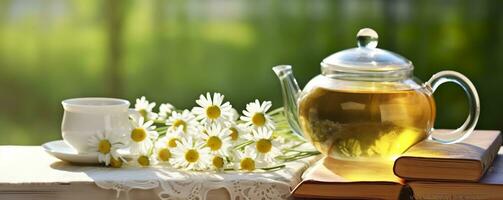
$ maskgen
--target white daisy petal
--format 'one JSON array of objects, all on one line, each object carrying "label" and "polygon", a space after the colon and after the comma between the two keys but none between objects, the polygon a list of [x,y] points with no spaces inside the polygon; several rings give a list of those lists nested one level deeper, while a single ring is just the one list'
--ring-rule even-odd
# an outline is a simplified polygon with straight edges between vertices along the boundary
[{"label": "white daisy petal", "polygon": [[243,111],[244,116],[241,116],[241,120],[243,120],[250,128],[255,129],[262,128],[264,127],[270,130],[274,130],[275,126],[273,121],[271,117],[267,112],[268,110],[272,105],[270,101],[266,101],[261,104],[258,100],[255,100],[255,102],[249,103],[246,106],[246,110]]},{"label": "white daisy petal", "polygon": [[204,145],[209,148],[211,154],[215,155],[219,155],[228,156],[229,148],[233,147],[232,146],[231,137],[231,133],[229,129],[225,128],[224,128],[219,124],[212,124],[212,125],[208,127],[205,129],[206,133],[201,136],[204,140]]},{"label": "white daisy petal", "polygon": [[175,109],[175,108],[172,104],[168,103],[164,103],[160,105],[159,109],[158,118],[156,119],[161,120],[166,120],[171,114]]},{"label": "white daisy petal", "polygon": [[143,95],[140,99],[136,99],[135,108],[134,108],[141,116],[150,120],[156,119],[158,116],[159,115],[153,112],[152,111],[156,104],[155,102],[149,102]]},{"label": "white daisy petal", "polygon": [[187,136],[179,141],[177,141],[177,146],[173,150],[173,159],[171,159],[171,164],[176,167],[179,168],[191,170],[204,170],[209,168],[209,159],[211,158],[206,147],[202,148],[197,148],[201,145],[199,141],[193,142],[192,136]]},{"label": "white daisy petal", "polygon": [[88,141],[88,144],[91,152],[98,152],[98,161],[105,164],[106,166],[110,165],[112,156],[115,159],[119,159],[120,157],[116,150],[124,147],[125,146],[123,141],[124,139],[122,135],[111,130],[104,130],[106,131],[101,131],[90,137]]},{"label": "white daisy petal", "polygon": [[131,153],[136,155],[141,154],[145,154],[152,148],[153,144],[152,140],[153,140],[157,139],[158,135],[158,131],[155,131],[155,126],[152,126],[153,122],[151,121],[143,122],[145,121],[143,117],[139,117],[141,118],[137,122],[133,120],[133,127],[129,135],[130,151]]},{"label": "white daisy petal", "polygon": [[233,108],[229,102],[222,103],[225,97],[219,93],[213,93],[213,99],[210,93],[206,93],[206,96],[200,95],[200,98],[195,102],[200,106],[192,108],[192,112],[197,116],[196,119],[201,121],[202,125],[210,125],[214,123],[224,124],[230,122],[232,119],[233,114],[231,109]]},{"label": "white daisy petal", "polygon": [[182,128],[183,132],[187,134],[195,134],[198,132],[199,128],[199,124],[197,121],[195,116],[189,110],[185,110],[180,113],[175,111],[172,114],[166,121],[166,125],[168,125],[169,129],[173,130],[178,128]]}]

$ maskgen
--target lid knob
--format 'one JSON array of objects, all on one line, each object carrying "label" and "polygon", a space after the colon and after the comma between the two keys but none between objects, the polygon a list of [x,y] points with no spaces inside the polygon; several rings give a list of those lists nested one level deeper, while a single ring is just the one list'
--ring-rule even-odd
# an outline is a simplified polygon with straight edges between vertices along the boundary
[{"label": "lid knob", "polygon": [[357,34],[357,43],[358,47],[370,48],[374,48],[377,46],[378,42],[378,36],[377,32],[370,28],[363,28],[362,30],[361,28]]}]

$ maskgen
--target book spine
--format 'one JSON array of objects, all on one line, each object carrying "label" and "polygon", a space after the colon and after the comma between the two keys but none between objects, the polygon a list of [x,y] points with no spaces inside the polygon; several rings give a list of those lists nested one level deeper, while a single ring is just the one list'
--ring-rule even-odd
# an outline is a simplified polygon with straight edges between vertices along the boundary
[{"label": "book spine", "polygon": [[503,139],[500,133],[496,139],[493,142],[489,148],[484,154],[481,160],[482,170],[480,175],[478,178],[479,181],[484,175],[492,164],[494,160],[498,154],[498,151],[502,145]]},{"label": "book spine", "polygon": [[469,194],[451,194],[440,192],[439,193],[421,194],[414,194],[414,199],[417,200],[443,200],[441,199],[450,200],[484,200],[495,199],[499,199],[503,198],[503,196],[497,197],[493,195],[479,193]]}]

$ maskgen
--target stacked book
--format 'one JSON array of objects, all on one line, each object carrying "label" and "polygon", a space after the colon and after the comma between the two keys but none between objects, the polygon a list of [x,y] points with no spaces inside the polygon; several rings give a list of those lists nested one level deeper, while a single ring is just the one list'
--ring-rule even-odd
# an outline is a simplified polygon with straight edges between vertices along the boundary
[{"label": "stacked book", "polygon": [[375,161],[371,162],[335,160],[328,158],[321,159],[303,174],[303,180],[292,192],[293,197],[297,199],[409,199],[425,200],[446,199],[503,199],[503,157],[502,138],[499,131],[476,131],[460,143],[452,144],[442,144],[428,140],[423,141],[415,145],[394,161]]}]

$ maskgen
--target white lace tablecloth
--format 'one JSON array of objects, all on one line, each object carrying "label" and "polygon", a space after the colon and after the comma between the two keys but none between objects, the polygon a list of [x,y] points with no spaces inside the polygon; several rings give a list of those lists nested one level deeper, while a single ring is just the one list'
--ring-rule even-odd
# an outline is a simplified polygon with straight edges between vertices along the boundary
[{"label": "white lace tablecloth", "polygon": [[[318,157],[312,157],[287,163],[285,168],[271,172],[244,173],[238,172],[224,172],[220,173],[200,172],[186,172],[168,168],[155,167],[145,168],[126,168],[118,169],[90,166],[74,166],[58,160],[45,153],[40,147],[0,146],[0,198],[6,194],[12,195],[35,194],[39,192],[48,195],[55,191],[67,192],[69,197],[75,197],[75,199],[90,199],[93,195],[98,196],[99,190],[108,190],[108,198],[111,191],[115,191],[113,196],[117,195],[119,199],[128,199],[133,191],[139,193],[137,189],[152,191],[150,196],[156,196],[160,199],[277,199],[285,199],[289,197],[290,192],[300,181],[301,174],[309,165],[315,161]],[[65,189],[50,188],[52,183],[56,187],[82,184],[84,183],[95,183],[100,189],[94,189],[89,185]],[[78,198],[79,192],[69,192],[73,190],[81,191],[82,195],[88,195],[87,198]],[[68,196],[55,194],[51,197],[63,198]],[[82,192],[87,188],[91,188],[94,192]],[[131,198],[137,198],[141,196],[136,195]],[[43,185],[44,189],[36,188]],[[28,192],[32,190],[36,192]]]}]

